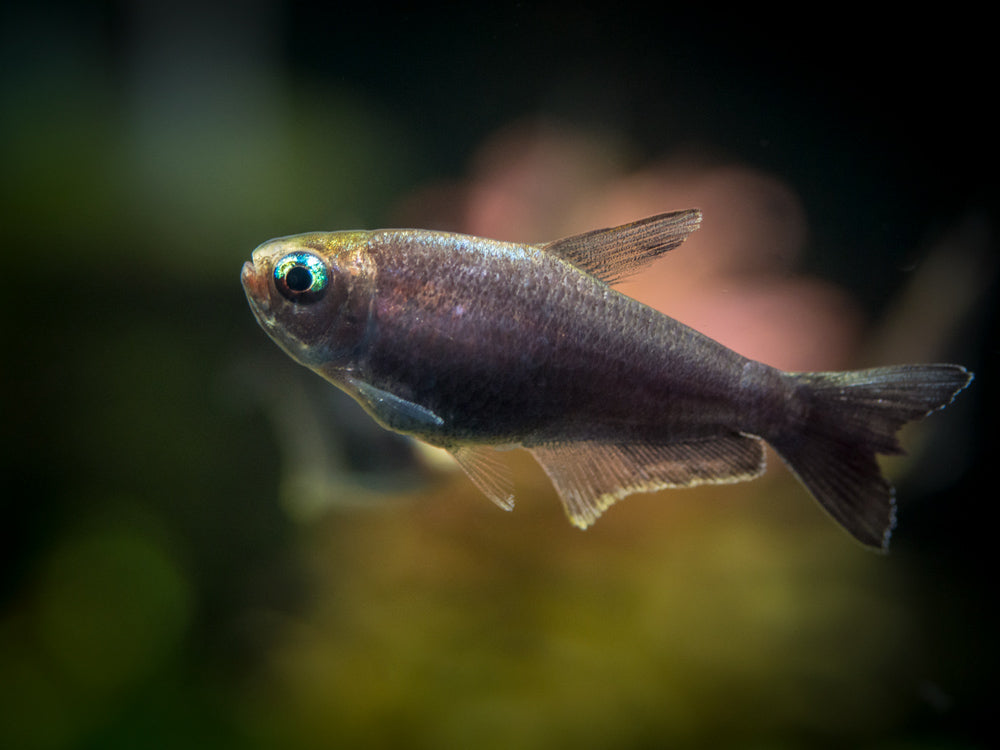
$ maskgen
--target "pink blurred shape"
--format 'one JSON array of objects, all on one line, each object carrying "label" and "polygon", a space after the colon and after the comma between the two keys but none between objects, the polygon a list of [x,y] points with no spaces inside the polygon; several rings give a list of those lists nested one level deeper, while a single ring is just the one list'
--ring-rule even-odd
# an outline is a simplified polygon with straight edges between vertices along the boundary
[{"label": "pink blurred shape", "polygon": [[808,223],[799,196],[778,178],[747,166],[714,162],[688,152],[630,171],[627,147],[613,139],[576,130],[552,122],[535,120],[512,124],[487,140],[472,160],[471,175],[457,184],[433,186],[407,200],[402,212],[409,224],[442,228],[511,241],[541,242],[599,227],[616,225],[664,211],[698,207],[704,214],[702,227],[683,245],[619,286],[620,290],[714,338],[742,354],[788,370],[825,370],[851,367],[864,325],[858,308],[845,292],[829,283],[795,271],[808,237]]}]

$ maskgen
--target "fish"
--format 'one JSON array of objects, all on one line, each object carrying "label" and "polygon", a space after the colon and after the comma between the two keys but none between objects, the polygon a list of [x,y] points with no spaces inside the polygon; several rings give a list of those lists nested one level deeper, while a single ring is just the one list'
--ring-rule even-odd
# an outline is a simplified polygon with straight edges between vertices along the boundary
[{"label": "fish", "polygon": [[505,511],[514,508],[513,484],[496,450],[526,448],[547,473],[572,524],[584,530],[617,501],[632,493],[754,479],[764,473],[767,442],[829,515],[865,547],[886,552],[896,520],[895,491],[878,466],[876,456],[904,453],[896,433],[903,425],[947,406],[973,379],[973,374],[956,364],[906,364],[838,372],[786,372],[741,355],[688,326],[614,289],[613,285],[680,245],[703,222],[700,210],[692,209],[659,214],[620,226],[599,229],[542,244],[505,242],[465,234],[419,229],[395,229],[313,232],[276,238],[258,245],[242,268],[241,281],[256,320],[273,341],[292,358],[352,396],[381,426],[447,450],[482,493]]}]

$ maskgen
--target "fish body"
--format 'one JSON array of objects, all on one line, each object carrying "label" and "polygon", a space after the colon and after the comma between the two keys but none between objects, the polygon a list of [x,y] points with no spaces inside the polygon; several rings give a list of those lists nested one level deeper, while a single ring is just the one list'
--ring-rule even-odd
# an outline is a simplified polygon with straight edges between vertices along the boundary
[{"label": "fish body", "polygon": [[611,285],[679,244],[701,224],[700,211],[669,213],[540,245],[509,243],[453,233],[397,229],[303,234],[272,240],[259,246],[241,272],[243,285],[258,322],[286,352],[356,398],[381,425],[449,450],[478,487],[503,509],[514,506],[510,483],[490,449],[519,446],[529,450],[549,474],[573,523],[585,529],[613,502],[636,491],[750,479],[764,471],[764,440],[771,444],[832,516],[864,544],[884,549],[895,520],[893,491],[875,463],[875,453],[900,453],[895,434],[901,425],[947,404],[972,378],[956,365],[917,365],[839,373],[786,373],[740,355],[691,328],[613,289]]}]

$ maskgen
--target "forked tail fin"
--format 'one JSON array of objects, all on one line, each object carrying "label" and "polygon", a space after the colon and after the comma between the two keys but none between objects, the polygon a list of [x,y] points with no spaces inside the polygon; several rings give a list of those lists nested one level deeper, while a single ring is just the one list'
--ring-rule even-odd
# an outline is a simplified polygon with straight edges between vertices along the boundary
[{"label": "forked tail fin", "polygon": [[880,471],[875,454],[899,454],[903,452],[895,433],[905,424],[946,406],[971,382],[973,375],[958,365],[932,364],[887,367],[845,372],[787,374],[796,384],[795,410],[782,432],[767,439],[791,469],[830,515],[863,544],[886,551],[895,521],[894,489]]}]

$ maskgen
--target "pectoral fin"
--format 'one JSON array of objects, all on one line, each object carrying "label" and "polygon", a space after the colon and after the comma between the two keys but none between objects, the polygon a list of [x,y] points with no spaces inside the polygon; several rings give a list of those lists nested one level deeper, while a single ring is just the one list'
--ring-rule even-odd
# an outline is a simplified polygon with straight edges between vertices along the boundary
[{"label": "pectoral fin", "polygon": [[631,444],[606,444],[594,442],[539,444],[528,448],[550,477],[563,503],[571,524],[586,529],[614,502],[632,493],[652,491],[672,487],[685,487],[708,483],[737,482],[755,477],[763,473],[765,457],[763,442],[749,435],[734,434],[710,439],[663,445]]},{"label": "pectoral fin", "polygon": [[390,429],[406,433],[421,433],[441,427],[444,423],[443,419],[429,409],[354,378],[347,378],[346,382],[355,392],[356,396],[374,417]]},{"label": "pectoral fin", "polygon": [[694,231],[700,226],[702,216],[700,210],[693,209],[657,215],[621,226],[591,231],[551,242],[541,246],[543,250],[554,254],[609,284],[613,284],[634,273],[663,253],[677,247]]}]

